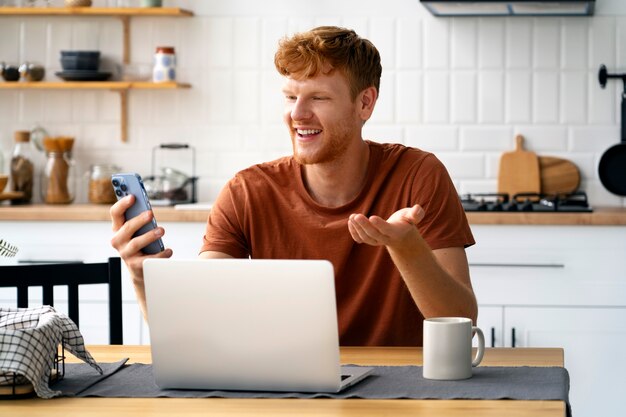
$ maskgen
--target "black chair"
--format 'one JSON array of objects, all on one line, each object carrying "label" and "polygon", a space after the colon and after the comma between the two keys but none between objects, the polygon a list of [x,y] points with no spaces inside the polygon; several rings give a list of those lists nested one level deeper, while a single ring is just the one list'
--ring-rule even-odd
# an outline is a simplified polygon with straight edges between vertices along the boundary
[{"label": "black chair", "polygon": [[17,308],[28,308],[28,287],[43,287],[43,305],[53,305],[53,286],[68,286],[68,315],[79,327],[79,304],[78,289],[79,285],[92,284],[108,284],[109,314],[109,334],[110,344],[123,344],[122,313],[121,263],[118,257],[108,258],[108,262],[96,263],[82,263],[78,262],[66,263],[53,263],[10,265],[0,266],[0,287],[17,287]]}]

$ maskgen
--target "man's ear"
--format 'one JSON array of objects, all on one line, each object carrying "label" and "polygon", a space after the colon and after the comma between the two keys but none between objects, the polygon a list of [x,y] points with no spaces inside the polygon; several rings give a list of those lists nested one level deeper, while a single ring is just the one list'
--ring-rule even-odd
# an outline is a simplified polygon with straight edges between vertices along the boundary
[{"label": "man's ear", "polygon": [[373,112],[377,98],[378,98],[378,93],[375,87],[371,86],[361,92],[357,98],[358,111],[361,118],[364,122],[370,118]]}]

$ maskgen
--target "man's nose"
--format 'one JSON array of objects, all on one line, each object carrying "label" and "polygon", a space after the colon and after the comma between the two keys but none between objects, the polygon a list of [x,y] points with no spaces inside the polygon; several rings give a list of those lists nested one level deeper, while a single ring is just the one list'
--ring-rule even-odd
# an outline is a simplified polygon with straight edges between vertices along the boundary
[{"label": "man's nose", "polygon": [[305,120],[311,117],[311,111],[308,105],[305,100],[297,99],[294,103],[291,109],[291,116],[292,120]]}]

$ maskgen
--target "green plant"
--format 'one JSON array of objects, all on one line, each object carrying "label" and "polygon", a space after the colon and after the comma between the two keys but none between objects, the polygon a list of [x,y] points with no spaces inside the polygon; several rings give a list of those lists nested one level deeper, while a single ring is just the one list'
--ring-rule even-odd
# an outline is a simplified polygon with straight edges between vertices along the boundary
[{"label": "green plant", "polygon": [[0,240],[0,256],[8,257],[12,257],[16,255],[18,251],[17,247],[8,243],[8,242],[1,239]]}]

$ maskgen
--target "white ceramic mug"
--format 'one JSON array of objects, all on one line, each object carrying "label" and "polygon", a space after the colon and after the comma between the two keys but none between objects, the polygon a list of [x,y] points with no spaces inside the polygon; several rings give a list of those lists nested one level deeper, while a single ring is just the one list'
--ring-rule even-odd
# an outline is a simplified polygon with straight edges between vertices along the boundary
[{"label": "white ceramic mug", "polygon": [[[480,328],[472,326],[472,319],[461,317],[441,317],[425,319],[423,323],[423,377],[428,379],[445,380],[453,380],[466,379],[472,377],[472,368],[478,365],[482,360],[485,348],[484,336]],[[476,355],[472,359],[472,340],[473,334],[478,334],[478,347]]]}]

